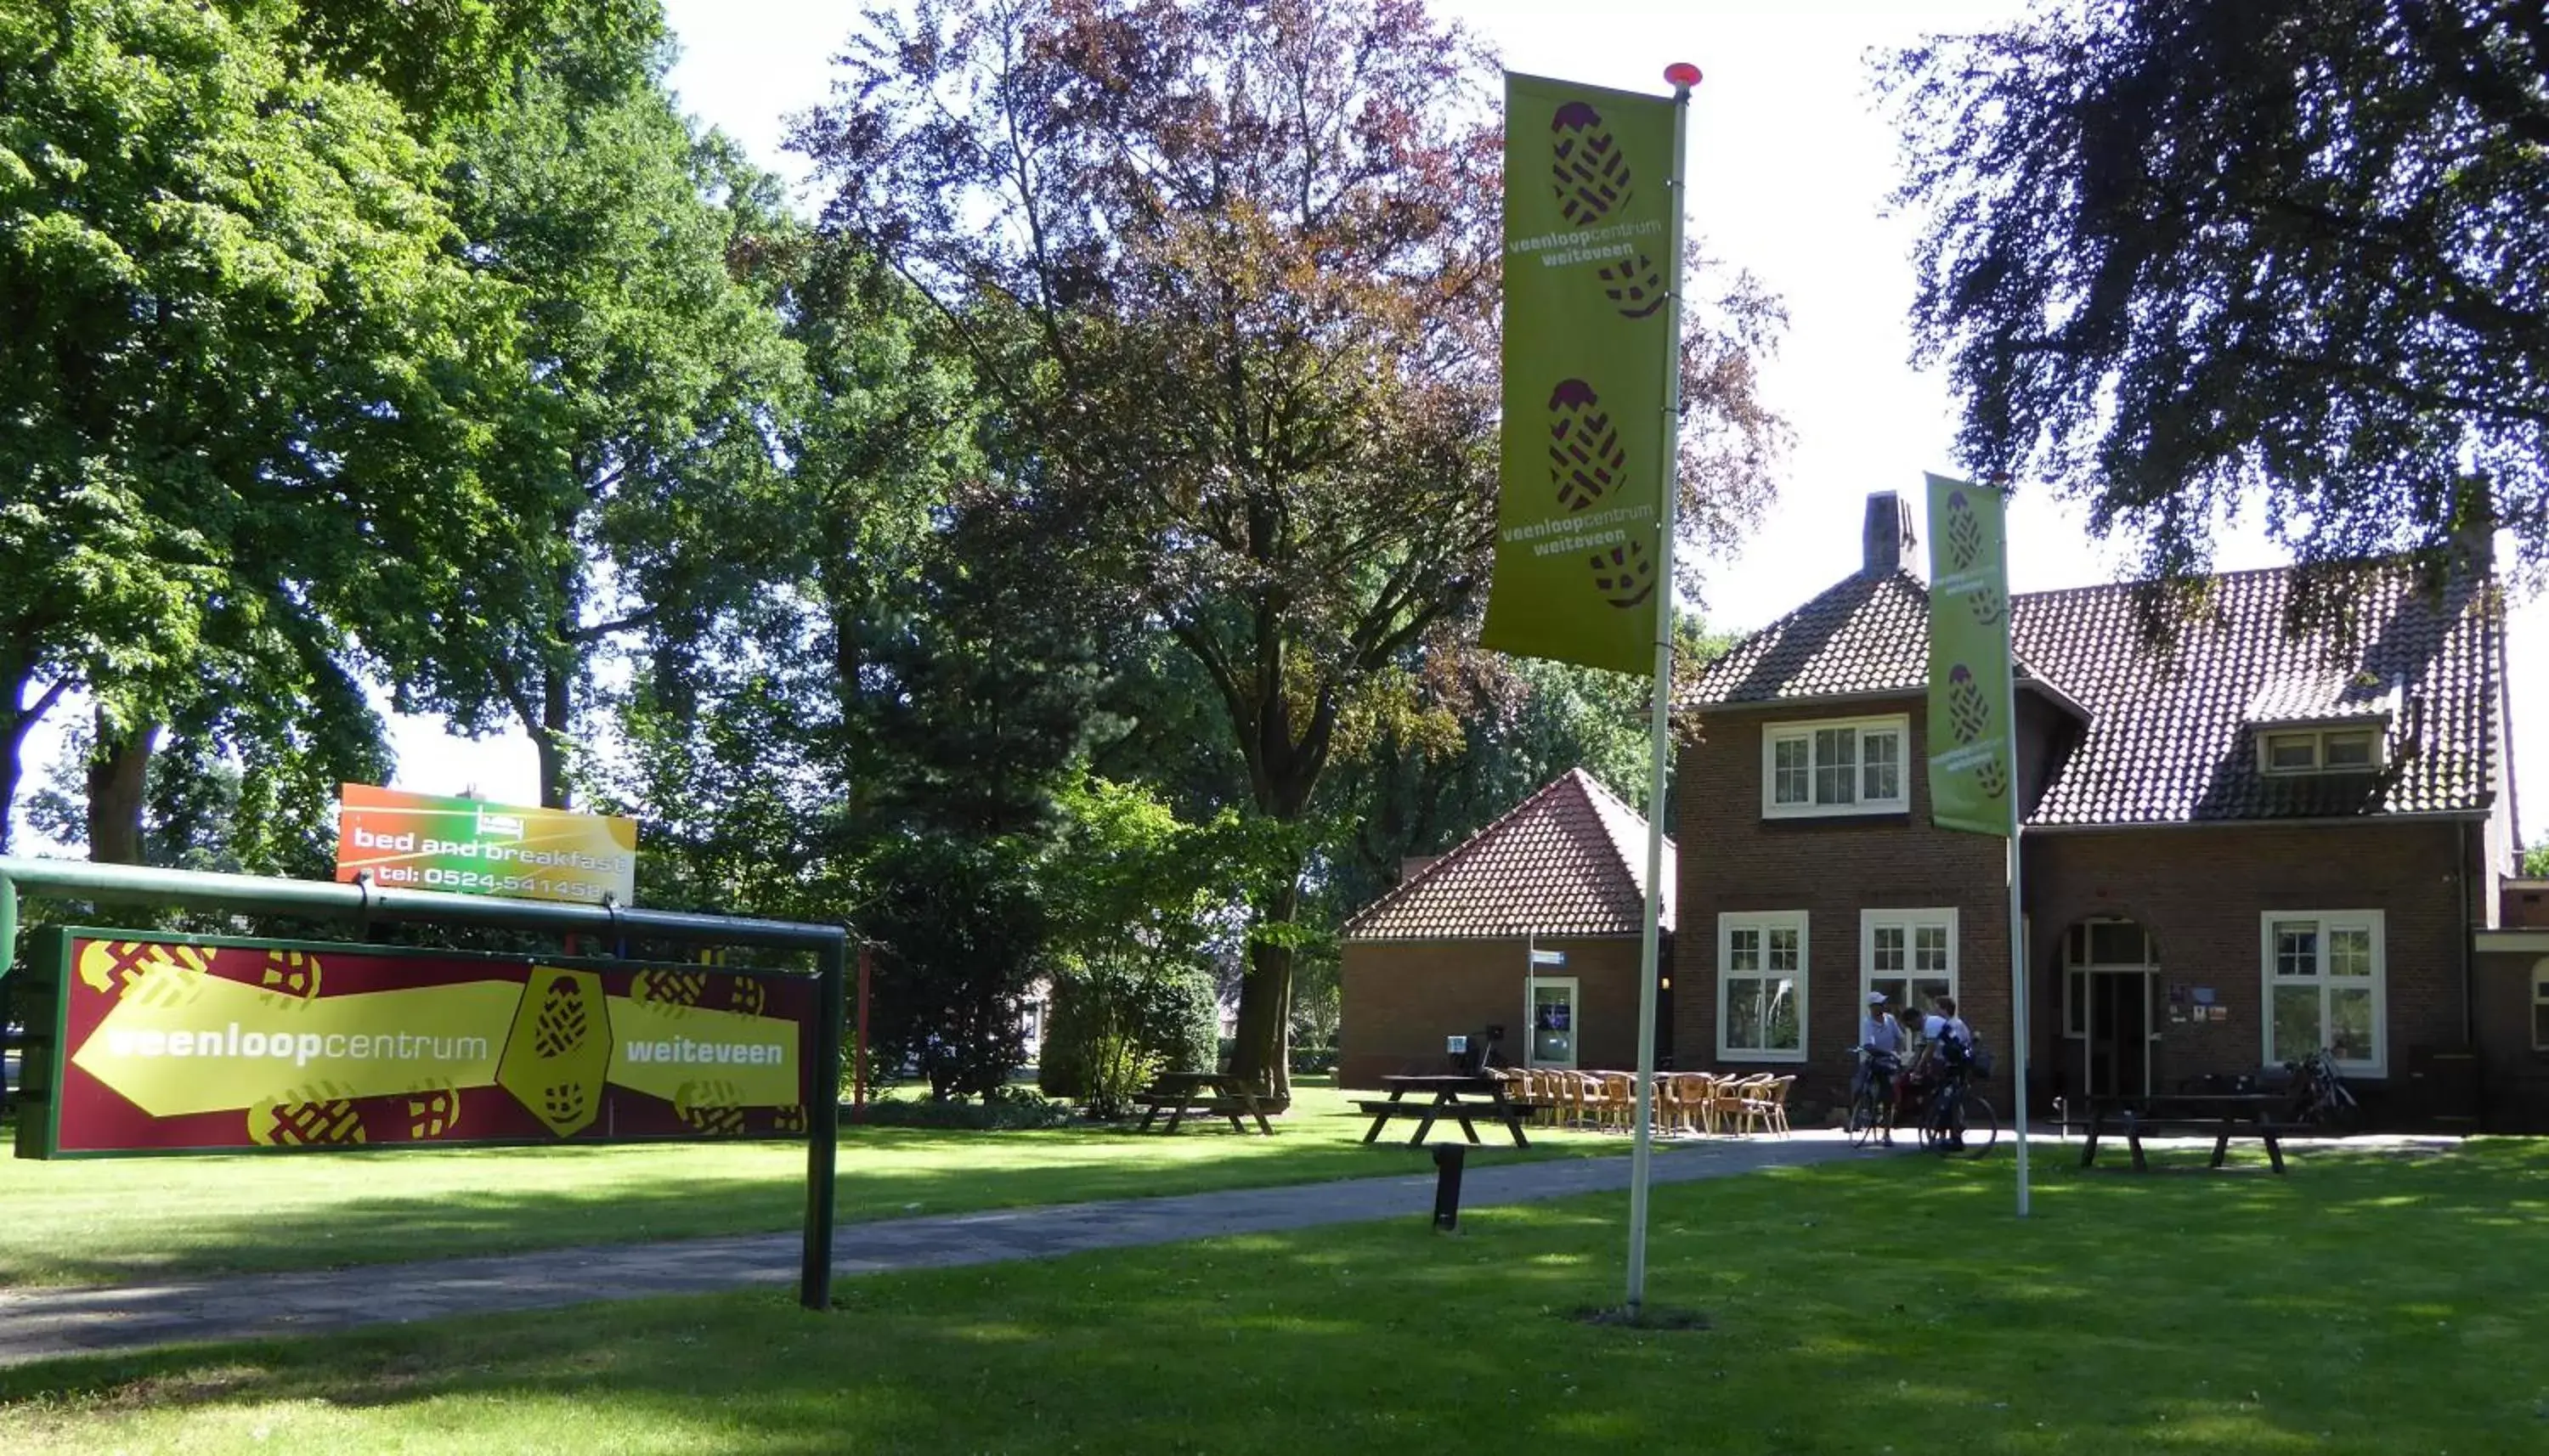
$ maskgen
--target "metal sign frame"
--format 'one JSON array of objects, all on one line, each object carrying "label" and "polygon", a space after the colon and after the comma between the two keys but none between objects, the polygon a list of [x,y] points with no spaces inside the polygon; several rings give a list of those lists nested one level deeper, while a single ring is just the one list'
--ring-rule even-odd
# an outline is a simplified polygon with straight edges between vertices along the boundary
[{"label": "metal sign frame", "polygon": [[[16,956],[20,893],[54,899],[230,913],[288,915],[345,922],[360,936],[372,924],[403,923],[479,927],[597,938],[615,947],[629,939],[702,948],[762,948],[812,954],[817,991],[807,1075],[817,1092],[837,1082],[846,1006],[845,985],[849,933],[841,927],[664,911],[374,888],[365,882],[339,883],[200,872],[82,862],[0,858],[0,988]],[[806,1111],[807,1182],[800,1298],[804,1309],[830,1308],[839,1108],[837,1092],[812,1096]],[[53,1053],[51,1029],[30,1026],[26,1040]],[[21,1114],[50,1118],[53,1109],[25,1106],[37,1099],[21,1096]],[[626,967],[632,962],[614,957],[603,962]]]}]

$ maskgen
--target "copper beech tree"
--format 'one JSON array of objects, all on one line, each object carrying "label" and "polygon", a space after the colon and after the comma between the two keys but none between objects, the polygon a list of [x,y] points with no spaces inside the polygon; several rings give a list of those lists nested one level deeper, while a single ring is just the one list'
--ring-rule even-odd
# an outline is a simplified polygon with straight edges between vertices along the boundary
[{"label": "copper beech tree", "polygon": [[[1275,826],[1306,827],[1325,774],[1378,695],[1407,692],[1407,666],[1472,637],[1494,520],[1500,178],[1495,63],[1470,38],[1407,0],[926,0],[908,13],[872,10],[842,55],[835,103],[801,120],[794,141],[832,187],[823,226],[885,257],[926,294],[958,336],[1004,422],[1034,444],[1033,468],[1007,487],[1059,499],[1084,529],[1053,541],[1057,579],[1090,584],[1091,608],[1138,614],[1193,657],[1218,699],[1246,775],[1244,802]],[[1752,398],[1751,360],[1778,321],[1775,306],[1741,280],[1695,329],[1691,521],[1703,533],[1733,529],[1756,506],[1783,429]],[[1257,888],[1233,1068],[1287,1096],[1285,1034],[1307,834],[1279,834]]]}]

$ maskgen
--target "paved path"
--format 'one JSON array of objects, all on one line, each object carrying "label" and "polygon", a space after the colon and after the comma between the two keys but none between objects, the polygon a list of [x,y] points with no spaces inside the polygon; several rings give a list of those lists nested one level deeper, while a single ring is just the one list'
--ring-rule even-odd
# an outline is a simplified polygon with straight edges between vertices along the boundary
[{"label": "paved path", "polygon": [[[591,1302],[795,1284],[802,1259],[802,1238],[793,1232],[655,1243],[550,1249],[518,1254],[145,1285],[0,1292],[0,1364],[162,1345],[315,1333],[456,1315],[547,1309]],[[836,1235],[836,1277],[981,1263],[1343,1223],[1431,1216],[1434,1177],[1425,1174],[843,1225]],[[1473,1168],[1463,1177],[1463,1209],[1627,1189],[1629,1158],[1612,1156]],[[1658,1149],[1652,1166],[1655,1183],[1682,1182],[1860,1154],[1835,1133],[1806,1133],[1792,1140],[1728,1142]]]}]

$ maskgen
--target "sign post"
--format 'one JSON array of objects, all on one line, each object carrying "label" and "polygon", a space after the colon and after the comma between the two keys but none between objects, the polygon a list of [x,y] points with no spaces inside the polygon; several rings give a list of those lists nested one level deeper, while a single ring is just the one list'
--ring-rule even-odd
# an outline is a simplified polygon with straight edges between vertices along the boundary
[{"label": "sign post", "polygon": [[1626,1303],[1633,1320],[1644,1303],[1665,795],[1674,620],[1673,555],[1678,434],[1684,121],[1699,68],[1682,62],[1666,68],[1671,100],[1507,73],[1502,459],[1494,578],[1480,643],[1501,650],[1652,677],[1649,823]]},{"label": "sign post", "polygon": [[[848,938],[844,928],[657,910],[618,910],[601,905],[551,905],[415,890],[377,890],[369,885],[334,885],[310,879],[267,879],[246,874],[214,874],[68,860],[11,860],[0,856],[0,976],[5,976],[15,945],[20,891],[93,903],[131,903],[253,915],[295,915],[368,926],[372,923],[431,923],[435,926],[479,926],[544,934],[592,934],[615,941],[621,936],[680,946],[754,946],[814,955],[813,988],[813,1009],[801,1055],[809,1090],[802,1115],[805,1143],[805,1258],[797,1298],[806,1308],[831,1308],[831,1228],[833,1213],[833,1169],[839,1161],[839,1097],[832,1085],[839,1073]],[[69,1078],[63,1041],[54,1038],[32,1046],[20,1123],[56,1118],[52,1100]],[[301,985],[290,977],[310,966],[294,966],[284,946],[265,946],[265,952],[283,952],[284,961],[256,963],[257,992],[297,1001],[327,986],[327,962]],[[292,1027],[290,1059],[300,1072],[304,1029],[323,1037],[314,1059],[329,1055],[328,1036],[358,1036],[353,1030]],[[203,1030],[221,1030],[223,1054],[230,1053],[230,1022],[208,1028],[154,1028],[162,1033],[193,1029],[197,1039],[188,1055],[202,1049]],[[33,976],[23,976],[36,994],[12,994],[19,1006],[62,991],[48,980],[33,988]],[[63,1012],[46,1001],[30,1018],[57,1026]],[[433,1046],[427,1055],[452,1055],[465,1063],[472,1047]],[[139,1035],[128,1043],[128,1053],[143,1060],[154,1058]],[[708,1066],[677,1047],[670,1066]],[[376,1060],[382,1030],[366,1030],[374,1039],[361,1060]],[[349,946],[345,954],[396,954],[379,946]],[[265,1058],[275,1061],[275,1029],[266,1027]],[[172,994],[192,983],[188,976],[172,976],[164,986]],[[388,1036],[417,1037],[416,1028],[388,1028]],[[413,1115],[401,1106],[397,1116],[430,1120],[430,1108]],[[174,1036],[158,1046],[158,1058],[168,1058]],[[239,1053],[244,1054],[248,1025],[239,1025]],[[111,961],[102,967],[112,983],[121,978]],[[389,1055],[417,1055],[412,1043]],[[785,981],[773,975],[773,1003]],[[595,969],[558,963],[558,972]],[[509,961],[505,956],[479,956],[476,961]],[[80,966],[55,962],[75,977]],[[133,1104],[133,1116],[148,1117],[140,1104]],[[271,985],[264,981],[267,968],[279,975]],[[349,1040],[340,1053],[355,1055]],[[440,1036],[465,1036],[447,1027]],[[633,973],[653,966],[626,966]],[[170,1097],[190,1097],[179,1088]],[[593,1053],[587,1045],[576,1055]]]},{"label": "sign post", "polygon": [[2017,1212],[2027,1218],[2030,1200],[2027,1104],[2029,1029],[2015,736],[2015,708],[2005,500],[2001,493],[1933,474],[1927,476],[1931,548],[1929,699],[1928,704],[1929,780],[1934,822],[1940,828],[2002,837],[2006,843],[2017,1149]]}]

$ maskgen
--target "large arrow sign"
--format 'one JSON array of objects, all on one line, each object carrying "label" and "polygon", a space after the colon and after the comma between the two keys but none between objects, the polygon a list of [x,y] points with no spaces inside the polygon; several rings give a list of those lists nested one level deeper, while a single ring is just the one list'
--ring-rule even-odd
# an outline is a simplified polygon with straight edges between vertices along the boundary
[{"label": "large arrow sign", "polygon": [[21,1133],[21,1155],[66,1156],[238,1147],[797,1135],[804,1126],[811,986],[802,978],[624,962],[547,964],[510,957],[389,951],[379,948],[188,939],[55,929],[39,938],[30,965],[55,987],[56,1036],[29,1072],[48,1111]]}]

